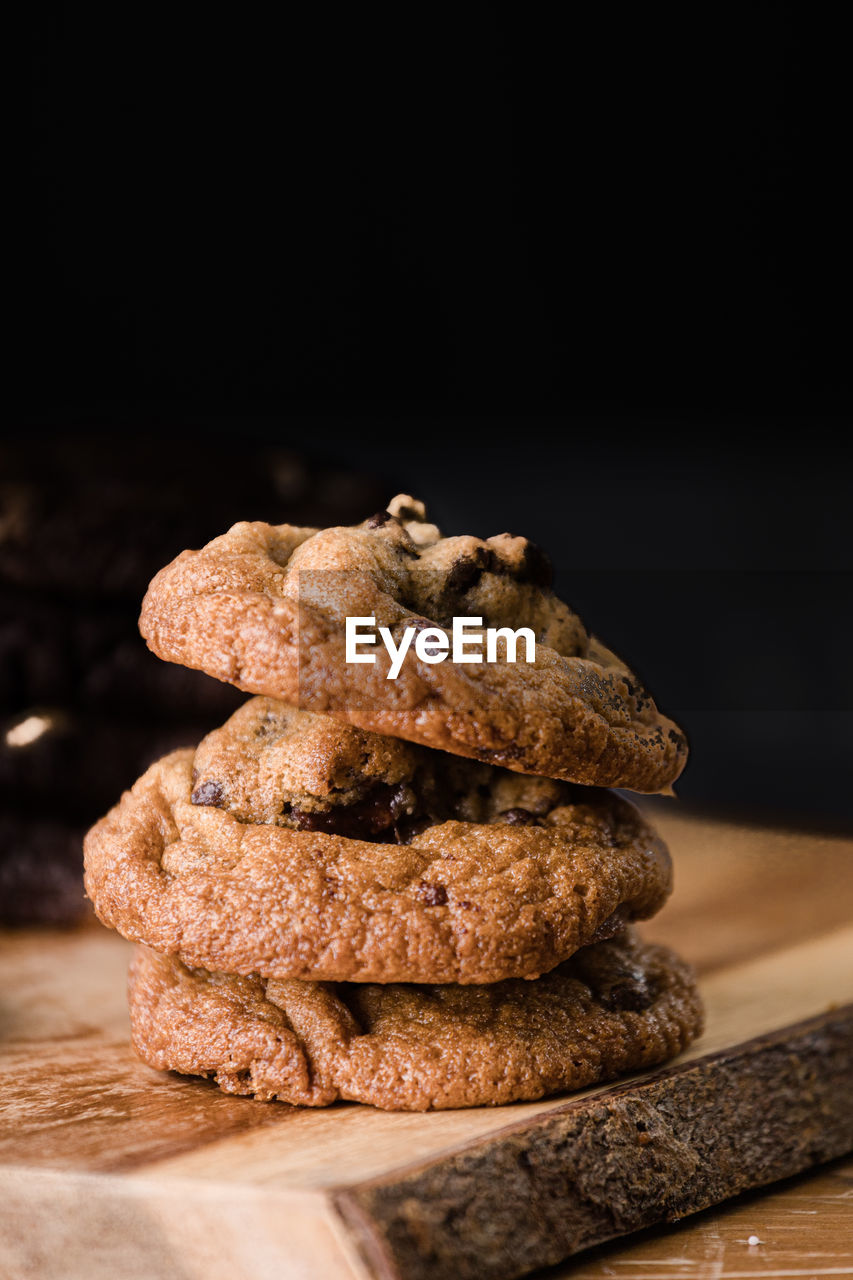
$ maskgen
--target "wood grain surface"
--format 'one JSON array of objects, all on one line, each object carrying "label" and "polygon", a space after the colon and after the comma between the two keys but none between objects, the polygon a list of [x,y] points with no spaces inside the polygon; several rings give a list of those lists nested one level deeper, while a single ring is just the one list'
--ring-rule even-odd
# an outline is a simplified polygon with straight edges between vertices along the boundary
[{"label": "wood grain surface", "polygon": [[521,1274],[617,1235],[695,1211],[744,1190],[794,1173],[853,1148],[853,846],[847,839],[778,832],[699,820],[661,801],[652,810],[675,854],[677,888],[671,904],[643,932],[677,947],[699,966],[708,1012],[707,1034],[672,1066],[582,1094],[508,1107],[424,1115],[388,1114],[348,1103],[315,1112],[224,1096],[212,1084],[152,1072],[129,1050],[124,991],[128,946],[94,924],[67,934],[34,931],[3,936],[0,950],[0,1275],[16,1280],[88,1277],[206,1277],[499,1277]]},{"label": "wood grain surface", "polygon": [[627,1280],[781,1280],[790,1277],[812,1278],[853,1276],[853,1161],[843,1160],[811,1174],[792,1179],[764,1193],[745,1195],[676,1225],[645,1231],[627,1243],[599,1247],[568,1263],[539,1274],[540,1280]]}]

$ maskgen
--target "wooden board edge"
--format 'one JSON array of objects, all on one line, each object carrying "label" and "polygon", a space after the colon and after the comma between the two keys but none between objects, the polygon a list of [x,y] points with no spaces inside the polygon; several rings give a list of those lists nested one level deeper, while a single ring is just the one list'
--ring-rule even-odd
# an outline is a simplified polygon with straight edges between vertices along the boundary
[{"label": "wooden board edge", "polygon": [[624,1084],[507,1128],[404,1171],[330,1192],[330,1201],[376,1280],[441,1280],[451,1274],[459,1280],[508,1280],[624,1234],[693,1214],[743,1191],[768,1184],[853,1150],[853,1003],[742,1044]]},{"label": "wooden board edge", "polygon": [[299,1280],[315,1275],[327,1280],[368,1280],[368,1271],[325,1196],[319,1192],[285,1192],[271,1188],[239,1188],[188,1180],[177,1196],[174,1187],[149,1178],[129,1179],[102,1171],[73,1174],[63,1170],[0,1167],[0,1276],[7,1280],[110,1280],[130,1275],[151,1280]]}]

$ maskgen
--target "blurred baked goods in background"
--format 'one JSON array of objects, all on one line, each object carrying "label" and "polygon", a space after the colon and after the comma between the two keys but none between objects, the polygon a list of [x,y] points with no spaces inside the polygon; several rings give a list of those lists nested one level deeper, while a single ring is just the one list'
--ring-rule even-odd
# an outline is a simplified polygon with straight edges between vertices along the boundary
[{"label": "blurred baked goods in background", "polygon": [[189,435],[185,428],[175,437],[90,434],[20,441],[0,446],[0,923],[70,922],[88,913],[82,886],[82,833],[151,762],[173,747],[190,744],[229,715],[242,701],[240,693],[201,673],[158,661],[147,649],[136,628],[140,600],[153,573],[186,547],[202,546],[225,527],[243,518],[322,525],[348,523],[383,504],[388,489],[378,478],[313,460],[290,450],[239,439],[227,450],[221,436],[206,442],[202,428]]}]

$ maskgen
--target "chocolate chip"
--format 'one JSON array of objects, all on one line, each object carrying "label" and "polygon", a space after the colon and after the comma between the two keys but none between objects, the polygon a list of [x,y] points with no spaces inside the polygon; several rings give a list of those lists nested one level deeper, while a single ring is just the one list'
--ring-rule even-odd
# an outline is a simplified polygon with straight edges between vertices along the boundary
[{"label": "chocolate chip", "polygon": [[445,584],[446,592],[453,595],[463,594],[472,588],[478,582],[484,571],[497,572],[501,564],[492,550],[485,547],[477,547],[472,553],[463,555],[451,565]]},{"label": "chocolate chip", "polygon": [[446,582],[446,589],[448,593],[457,594],[463,594],[478,582],[482,574],[482,569],[473,558],[463,557],[456,561],[451,567]]},{"label": "chocolate chip", "polygon": [[338,805],[322,810],[305,810],[294,806],[290,812],[299,830],[324,832],[355,839],[371,840],[392,828],[405,811],[407,796],[407,789],[404,783],[395,785],[377,784],[360,800],[348,805]]},{"label": "chocolate chip", "polygon": [[525,546],[520,567],[516,574],[517,580],[547,589],[553,585],[553,567],[550,560],[544,551],[534,543],[528,540]]},{"label": "chocolate chip", "polygon": [[367,528],[372,529],[381,527],[395,518],[389,511],[380,511],[367,519],[366,524]]},{"label": "chocolate chip", "polygon": [[418,895],[427,906],[436,906],[445,905],[448,900],[448,895],[444,886],[438,885],[430,885],[422,882],[417,889]]},{"label": "chocolate chip", "polygon": [[221,784],[215,781],[207,781],[196,787],[191,794],[191,800],[193,804],[203,806],[221,807],[223,799],[223,789]]},{"label": "chocolate chip", "polygon": [[336,812],[331,809],[312,811],[293,806],[290,811],[290,815],[296,823],[298,831],[322,831],[332,834],[337,833],[337,825],[338,817]]},{"label": "chocolate chip", "polygon": [[526,808],[520,807],[514,807],[501,812],[498,816],[505,823],[512,825],[538,825],[538,819],[536,815]]}]

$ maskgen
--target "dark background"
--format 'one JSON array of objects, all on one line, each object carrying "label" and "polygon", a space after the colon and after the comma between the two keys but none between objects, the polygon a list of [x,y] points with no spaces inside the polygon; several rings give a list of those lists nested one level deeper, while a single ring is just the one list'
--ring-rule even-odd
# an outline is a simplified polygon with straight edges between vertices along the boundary
[{"label": "dark background", "polygon": [[788,5],[472,6],[280,8],[278,24],[244,7],[182,19],[115,6],[94,16],[57,10],[41,19],[28,50],[31,114],[15,256],[23,269],[14,378],[20,392],[19,434],[108,430],[118,453],[131,435],[161,436],[164,469],[176,434],[235,471],[251,440],[269,440],[369,471],[425,497],[450,532],[525,532],[552,551],[561,592],[647,679],[660,704],[687,725],[694,751],[679,794],[697,803],[797,821],[843,823],[853,816],[849,394],[849,106],[844,42],[823,13]]}]

